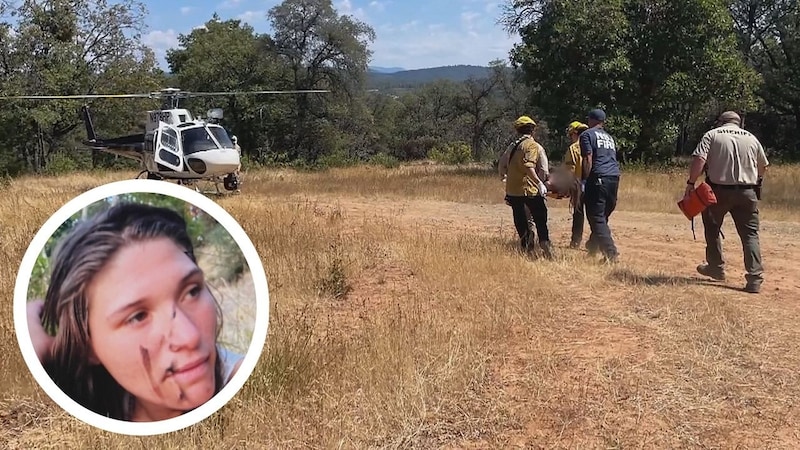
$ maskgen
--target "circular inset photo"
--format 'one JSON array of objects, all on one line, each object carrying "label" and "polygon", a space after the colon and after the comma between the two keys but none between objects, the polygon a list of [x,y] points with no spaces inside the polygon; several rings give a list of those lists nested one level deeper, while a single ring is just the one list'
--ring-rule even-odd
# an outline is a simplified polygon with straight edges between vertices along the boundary
[{"label": "circular inset photo", "polygon": [[78,196],[53,214],[37,233],[22,260],[15,287],[14,318],[17,339],[26,364],[39,385],[63,409],[83,422],[104,430],[129,435],[151,435],[172,432],[195,424],[214,414],[240,390],[256,366],[266,340],[269,316],[269,299],[266,275],[255,247],[237,221],[212,199],[178,184],[152,180],[129,180],[104,185]]}]

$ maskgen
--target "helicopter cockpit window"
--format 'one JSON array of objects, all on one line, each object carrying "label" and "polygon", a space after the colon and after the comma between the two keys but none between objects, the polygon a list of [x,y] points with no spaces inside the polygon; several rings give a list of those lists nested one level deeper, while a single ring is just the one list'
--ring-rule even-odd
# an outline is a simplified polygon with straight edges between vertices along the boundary
[{"label": "helicopter cockpit window", "polygon": [[209,130],[213,133],[215,138],[219,141],[220,145],[225,148],[233,148],[234,146],[226,130],[219,126],[208,126]]},{"label": "helicopter cockpit window", "polygon": [[184,153],[188,155],[197,152],[211,150],[219,148],[208,132],[205,127],[197,127],[199,128],[185,129],[181,131]]}]

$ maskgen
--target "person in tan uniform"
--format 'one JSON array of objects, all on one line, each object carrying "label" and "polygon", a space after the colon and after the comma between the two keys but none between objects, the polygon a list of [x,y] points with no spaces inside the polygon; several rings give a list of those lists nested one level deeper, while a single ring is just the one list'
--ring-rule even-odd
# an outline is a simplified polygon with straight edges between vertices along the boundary
[{"label": "person in tan uniform", "polygon": [[698,266],[697,270],[700,274],[722,281],[726,278],[720,233],[725,215],[730,213],[743,246],[746,284],[744,290],[751,293],[759,293],[764,278],[759,238],[759,205],[761,184],[769,163],[762,145],[754,135],[741,127],[741,117],[733,111],[726,111],[717,118],[716,127],[706,132],[695,149],[686,188],[687,195],[693,190],[699,176],[705,171],[706,181],[712,188],[717,199],[717,203],[709,206],[702,214],[706,244],[706,263]]},{"label": "person in tan uniform", "polygon": [[[231,140],[235,148],[239,155],[240,162],[235,172],[234,173],[237,180],[240,179],[241,173],[241,166],[242,168],[241,162],[242,150],[239,144],[238,145],[238,140],[237,136],[233,135],[232,137],[231,135]],[[238,186],[235,192],[240,193],[240,188],[239,190]]]},{"label": "person in tan uniform", "polygon": [[[569,138],[571,143],[565,155],[564,164],[571,170],[579,181],[582,177],[582,159],[579,141],[579,137],[582,132],[588,129],[588,125],[577,121],[572,121],[566,130],[567,137]],[[579,248],[583,235],[583,231],[585,219],[585,211],[583,191],[581,194],[580,207],[573,209],[570,248]]]},{"label": "person in tan uniform", "polygon": [[[232,137],[231,135],[231,140],[234,146],[234,147],[238,153],[240,158],[241,158],[242,154],[242,152],[241,148],[238,143],[238,139],[237,136],[233,135]],[[240,163],[237,169],[237,175],[241,168],[241,163]]]},{"label": "person in tan uniform", "polygon": [[[530,253],[535,252],[535,231],[538,235],[539,245],[547,259],[552,259],[553,255],[548,226],[548,212],[545,198],[547,191],[545,184],[549,170],[545,150],[533,137],[535,123],[529,116],[522,116],[513,123],[519,138],[508,147],[500,159],[498,169],[501,177],[505,179],[506,201],[512,208],[513,219],[523,250]],[[526,209],[530,215],[530,221]]]}]

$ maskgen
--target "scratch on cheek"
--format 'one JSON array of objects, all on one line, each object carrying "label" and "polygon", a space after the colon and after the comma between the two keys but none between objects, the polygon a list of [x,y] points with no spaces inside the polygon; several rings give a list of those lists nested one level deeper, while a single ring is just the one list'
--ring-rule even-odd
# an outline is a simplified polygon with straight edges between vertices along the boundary
[{"label": "scratch on cheek", "polygon": [[153,377],[151,361],[149,353],[147,349],[140,345],[140,351],[144,368],[146,372],[152,388],[158,396],[163,396],[156,382]]},{"label": "scratch on cheek", "polygon": [[178,382],[173,376],[175,372],[174,365],[171,365],[166,371],[167,376],[172,382],[175,386],[178,392],[177,397],[179,401],[185,399],[185,394],[181,386]]},{"label": "scratch on cheek", "polygon": [[163,337],[164,339],[168,338],[171,339],[173,335],[174,325],[174,321],[176,317],[177,313],[177,309],[174,305],[173,307],[172,320],[169,325],[169,331],[167,336]]},{"label": "scratch on cheek", "polygon": [[178,400],[180,401],[185,400],[186,397],[184,392],[182,388],[178,382],[173,378],[173,380],[177,387],[178,391]]}]

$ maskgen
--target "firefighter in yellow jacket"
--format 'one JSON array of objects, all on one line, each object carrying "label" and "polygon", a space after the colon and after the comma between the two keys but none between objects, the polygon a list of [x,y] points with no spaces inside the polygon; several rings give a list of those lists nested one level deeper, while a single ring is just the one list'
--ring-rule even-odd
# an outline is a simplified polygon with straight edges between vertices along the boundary
[{"label": "firefighter in yellow jacket", "polygon": [[[572,170],[576,178],[582,179],[582,159],[581,152],[578,140],[581,133],[588,129],[588,125],[574,120],[566,129],[566,134],[571,143],[565,155],[564,164]],[[585,208],[583,204],[583,188],[581,190],[580,208],[575,208],[572,215],[572,224],[570,248],[579,248],[582,239],[585,220]]]},{"label": "firefighter in yellow jacket", "polygon": [[[535,253],[534,237],[538,234],[539,245],[547,259],[553,259],[553,254],[548,227],[548,211],[545,198],[547,191],[545,185],[548,171],[546,155],[543,147],[534,139],[533,134],[536,124],[529,116],[522,116],[513,123],[518,137],[508,148],[500,159],[499,166],[500,177],[506,176],[506,199],[512,210],[514,224],[524,251]],[[535,232],[527,221],[526,207],[530,213]]]}]

